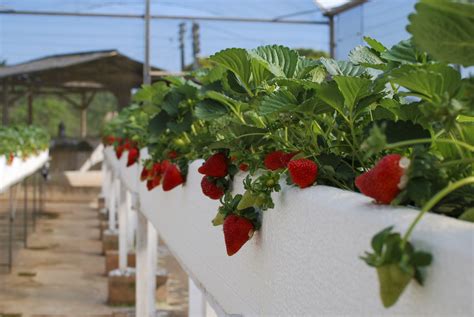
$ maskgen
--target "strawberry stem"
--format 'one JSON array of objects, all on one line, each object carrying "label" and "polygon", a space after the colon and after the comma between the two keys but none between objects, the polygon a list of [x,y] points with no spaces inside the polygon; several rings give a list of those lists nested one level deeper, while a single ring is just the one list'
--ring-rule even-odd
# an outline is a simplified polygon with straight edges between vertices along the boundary
[{"label": "strawberry stem", "polygon": [[458,145],[467,149],[470,151],[474,151],[474,146],[471,145],[467,143],[461,141],[449,139],[435,139],[428,138],[424,139],[419,139],[403,141],[389,144],[385,145],[385,149],[393,149],[397,148],[402,147],[419,144],[424,144],[433,142],[446,143],[457,145]]},{"label": "strawberry stem", "polygon": [[462,179],[451,184],[447,186],[435,195],[426,203],[424,205],[419,213],[410,226],[406,232],[403,237],[402,244],[402,248],[404,247],[418,222],[419,222],[425,213],[430,210],[440,201],[446,196],[452,192],[466,185],[474,184],[474,176],[470,176]]}]

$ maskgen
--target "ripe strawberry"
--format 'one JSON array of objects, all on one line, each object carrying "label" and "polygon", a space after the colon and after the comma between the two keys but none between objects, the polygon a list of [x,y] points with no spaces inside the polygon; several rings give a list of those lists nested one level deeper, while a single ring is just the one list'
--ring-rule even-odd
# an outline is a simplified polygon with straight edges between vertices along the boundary
[{"label": "ripe strawberry", "polygon": [[13,153],[11,152],[10,152],[7,158],[7,165],[12,165],[15,157]]},{"label": "ripe strawberry", "polygon": [[284,167],[287,167],[288,164],[295,155],[299,153],[295,152],[293,153],[287,153],[281,156],[281,162]]},{"label": "ripe strawberry", "polygon": [[390,204],[393,199],[399,194],[406,184],[405,172],[409,165],[409,160],[398,154],[391,154],[384,157],[370,170],[362,174],[355,179],[355,184],[360,191],[367,196],[375,199],[379,203],[386,204]]},{"label": "ripe strawberry", "polygon": [[239,166],[239,168],[241,171],[245,171],[244,172],[249,170],[249,165],[245,163],[241,163]]},{"label": "ripe strawberry", "polygon": [[217,200],[221,198],[224,194],[224,189],[213,182],[206,176],[204,176],[201,182],[201,186],[203,194],[212,199]]},{"label": "ripe strawberry", "polygon": [[148,169],[147,166],[144,166],[141,173],[140,177],[140,181],[143,181],[148,180],[152,171],[152,168]]},{"label": "ripe strawberry", "polygon": [[288,163],[288,169],[293,183],[297,184],[300,188],[304,188],[312,185],[316,180],[318,172],[318,167],[316,163],[308,159],[296,159],[298,160],[293,160]]},{"label": "ripe strawberry", "polygon": [[111,135],[107,136],[106,135],[103,139],[104,146],[105,145],[112,145],[115,141],[115,137]]},{"label": "ripe strawberry", "polygon": [[140,153],[138,148],[134,147],[130,149],[128,154],[127,167],[128,167],[136,163],[139,157],[139,155]]},{"label": "ripe strawberry", "polygon": [[123,142],[124,150],[126,151],[130,150],[131,146],[132,148],[132,143],[129,139],[125,139],[124,144]]},{"label": "ripe strawberry", "polygon": [[122,145],[118,145],[116,148],[116,155],[117,159],[120,159],[124,151],[124,146]]},{"label": "ripe strawberry", "polygon": [[167,156],[168,156],[169,159],[174,159],[178,157],[178,155],[177,151],[172,150],[172,151],[169,152]]},{"label": "ripe strawberry", "polygon": [[254,231],[254,227],[252,223],[246,218],[239,216],[231,214],[225,218],[223,226],[224,235],[227,252],[228,256],[231,256],[240,250],[240,249],[252,236]]},{"label": "ripe strawberry", "polygon": [[161,175],[162,171],[163,171],[163,167],[161,163],[159,162],[155,162],[151,168],[150,171],[149,178],[151,178],[156,175]]},{"label": "ripe strawberry", "polygon": [[228,159],[224,153],[220,152],[215,154],[208,158],[198,170],[198,172],[207,176],[218,177],[225,177],[228,173]]},{"label": "ripe strawberry", "polygon": [[273,151],[275,152],[268,153],[265,158],[264,160],[264,164],[267,169],[272,170],[277,170],[286,166],[282,164],[282,158],[285,154],[284,152],[280,151]]},{"label": "ripe strawberry", "polygon": [[147,187],[148,191],[150,191],[154,188],[160,185],[161,179],[161,175],[157,175],[152,178],[147,180]]},{"label": "ripe strawberry", "polygon": [[183,183],[185,181],[184,180],[177,166],[173,164],[169,164],[164,172],[163,177],[163,189],[164,191],[168,191]]}]

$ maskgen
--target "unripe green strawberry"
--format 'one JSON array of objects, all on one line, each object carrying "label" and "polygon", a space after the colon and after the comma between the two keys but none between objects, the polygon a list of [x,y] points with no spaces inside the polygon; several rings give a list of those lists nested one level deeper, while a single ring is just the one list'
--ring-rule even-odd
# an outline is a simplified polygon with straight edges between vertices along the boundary
[{"label": "unripe green strawberry", "polygon": [[387,264],[376,268],[379,281],[380,289],[380,294],[383,305],[387,308],[395,304],[403,292],[406,287],[414,276],[414,269],[410,267],[410,272],[406,272],[402,271],[398,264]]}]

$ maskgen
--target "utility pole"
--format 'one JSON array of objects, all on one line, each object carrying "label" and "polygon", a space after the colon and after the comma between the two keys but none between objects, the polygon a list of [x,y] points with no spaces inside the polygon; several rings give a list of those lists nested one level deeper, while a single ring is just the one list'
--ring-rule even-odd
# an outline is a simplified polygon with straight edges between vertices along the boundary
[{"label": "utility pole", "polygon": [[145,54],[144,58],[143,75],[143,83],[146,84],[151,84],[150,65],[150,0],[145,0],[145,13],[144,17],[145,27]]},{"label": "utility pole", "polygon": [[185,30],[186,26],[184,22],[183,22],[179,24],[179,42],[180,56],[181,66],[181,70],[184,71],[185,65],[185,46],[184,42]]},{"label": "utility pole", "polygon": [[199,66],[198,56],[200,52],[200,42],[199,25],[197,22],[193,22],[192,27],[192,33],[193,61],[193,69],[197,69]]}]

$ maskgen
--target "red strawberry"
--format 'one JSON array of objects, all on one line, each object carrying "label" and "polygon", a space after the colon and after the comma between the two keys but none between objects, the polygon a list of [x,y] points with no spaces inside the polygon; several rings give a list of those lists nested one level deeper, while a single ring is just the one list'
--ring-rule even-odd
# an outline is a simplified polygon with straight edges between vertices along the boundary
[{"label": "red strawberry", "polygon": [[401,189],[405,186],[404,179],[405,172],[409,164],[409,160],[397,154],[391,154],[384,157],[370,170],[362,174],[355,179],[355,184],[360,191],[367,196],[374,198],[378,203],[389,204],[400,193]]},{"label": "red strawberry", "polygon": [[168,158],[170,159],[174,159],[178,157],[178,155],[177,151],[172,150],[172,152],[171,150],[168,154]]},{"label": "red strawberry", "polygon": [[126,151],[130,150],[130,149],[132,146],[132,144],[130,140],[129,139],[125,139],[124,144],[123,142],[124,150]]},{"label": "red strawberry", "polygon": [[224,153],[220,152],[213,155],[207,159],[204,163],[198,170],[198,172],[207,176],[218,177],[225,177],[228,173],[228,160]]},{"label": "red strawberry", "polygon": [[122,145],[118,145],[116,148],[116,155],[117,159],[120,159],[124,151],[124,146]]},{"label": "red strawberry", "polygon": [[152,171],[153,170],[146,168],[148,167],[144,166],[141,173],[140,177],[140,181],[144,181],[148,179],[149,178]]},{"label": "red strawberry", "polygon": [[136,163],[139,157],[139,155],[140,153],[138,148],[134,147],[130,149],[128,154],[127,167],[128,167]]},{"label": "red strawberry", "polygon": [[239,168],[241,171],[245,171],[244,172],[249,170],[249,165],[245,163],[241,163],[239,166]]},{"label": "red strawberry", "polygon": [[171,162],[167,160],[163,160],[160,164],[160,169],[159,173],[164,173],[171,164]]},{"label": "red strawberry", "polygon": [[172,164],[169,164],[165,171],[163,175],[163,189],[164,191],[168,191],[183,183],[185,181],[184,180],[179,170],[176,165]]},{"label": "red strawberry", "polygon": [[208,176],[204,176],[201,182],[201,186],[203,194],[212,199],[217,200],[221,198],[224,194],[224,192],[223,188],[219,186],[210,180]]},{"label": "red strawberry", "polygon": [[254,231],[254,227],[252,223],[246,218],[240,216],[234,215],[230,215],[225,218],[223,226],[224,235],[227,252],[228,256],[231,256],[240,250],[240,249],[252,236]]},{"label": "red strawberry", "polygon": [[288,164],[288,169],[293,183],[297,184],[300,188],[304,188],[312,185],[316,180],[318,172],[318,167],[316,163],[308,159],[299,159],[295,160],[291,160]]},{"label": "red strawberry", "polygon": [[7,165],[12,165],[15,157],[13,153],[10,152],[7,158]]},{"label": "red strawberry", "polygon": [[162,171],[162,164],[159,162],[155,162],[151,168],[150,167],[149,175],[148,179],[152,178],[157,175],[161,175]]},{"label": "red strawberry", "polygon": [[295,152],[293,153],[287,153],[283,155],[282,154],[281,161],[282,165],[285,167],[286,167],[293,157],[297,154],[299,153]]},{"label": "red strawberry", "polygon": [[154,188],[160,185],[161,177],[160,175],[157,175],[152,178],[147,180],[147,187],[148,191],[150,191]]},{"label": "red strawberry", "polygon": [[275,152],[268,153],[265,158],[264,160],[264,164],[267,169],[272,170],[277,170],[286,166],[282,161],[282,159],[285,154],[284,152],[280,151],[273,151]]}]

